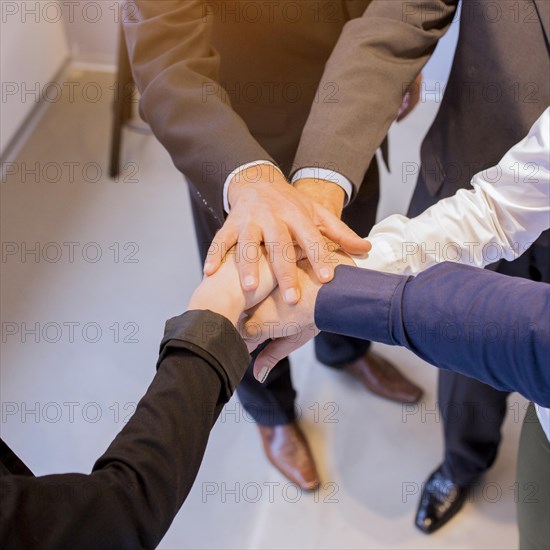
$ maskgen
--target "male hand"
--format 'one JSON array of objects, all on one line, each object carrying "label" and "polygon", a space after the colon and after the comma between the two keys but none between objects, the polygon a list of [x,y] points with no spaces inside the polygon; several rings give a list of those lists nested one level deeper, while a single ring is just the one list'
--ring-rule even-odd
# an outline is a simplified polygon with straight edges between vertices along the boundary
[{"label": "male hand", "polygon": [[[250,352],[268,339],[273,339],[257,356],[254,366],[254,375],[260,382],[264,382],[272,368],[282,359],[303,345],[319,333],[314,320],[315,304],[321,285],[313,273],[310,263],[306,260],[300,260],[298,264],[298,275],[302,292],[302,298],[298,304],[292,305],[285,303],[277,292],[272,292],[272,294],[252,310],[248,312],[248,318],[242,320],[240,330]],[[337,251],[330,254],[334,265],[346,265],[355,266],[354,260],[341,252]]]},{"label": "male hand", "polygon": [[294,185],[296,189],[305,195],[310,199],[326,209],[338,218],[341,218],[345,199],[345,191],[338,185],[329,181],[315,178],[304,178],[297,181]]},{"label": "male hand", "polygon": [[423,79],[422,73],[419,73],[414,82],[410,84],[404,96],[402,104],[398,112],[397,118],[397,122],[399,122],[406,118],[413,110],[418,103],[421,95],[421,87]]},{"label": "male hand", "polygon": [[351,254],[366,254],[372,246],[346,226],[337,216],[289,184],[279,171],[268,165],[257,165],[243,171],[233,178],[229,187],[229,199],[231,211],[223,227],[217,234],[210,248],[204,270],[206,275],[212,275],[219,267],[228,249],[237,244],[237,256],[236,261],[242,287],[245,291],[254,291],[259,285],[258,251],[263,242],[285,303],[294,304],[300,299],[300,288],[298,282],[294,244],[298,244],[310,263],[316,279],[324,284],[333,278],[334,264],[326,259],[330,254],[323,235]]}]

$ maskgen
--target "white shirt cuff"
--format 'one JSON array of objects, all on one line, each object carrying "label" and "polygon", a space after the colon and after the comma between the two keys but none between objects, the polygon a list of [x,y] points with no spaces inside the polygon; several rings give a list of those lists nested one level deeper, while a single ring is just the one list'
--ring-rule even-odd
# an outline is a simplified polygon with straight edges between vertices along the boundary
[{"label": "white shirt cuff", "polygon": [[344,191],[346,195],[346,198],[344,206],[347,206],[353,193],[353,186],[349,179],[337,172],[332,170],[315,167],[306,167],[298,170],[294,175],[291,183],[294,184],[301,179],[317,179],[331,182],[341,187]]},{"label": "white shirt cuff", "polygon": [[282,174],[281,170],[272,162],[267,160],[260,160],[247,163],[238,167],[229,174],[225,181],[223,189],[223,206],[226,213],[229,214],[230,208],[228,197],[228,193],[229,185],[231,181],[237,174],[246,169],[255,166],[264,164],[268,164],[272,166]]},{"label": "white shirt cuff", "polygon": [[406,270],[406,266],[392,246],[384,237],[370,236],[366,238],[372,244],[372,248],[367,256],[351,256],[357,266],[361,268],[365,268],[378,271],[402,275]]}]

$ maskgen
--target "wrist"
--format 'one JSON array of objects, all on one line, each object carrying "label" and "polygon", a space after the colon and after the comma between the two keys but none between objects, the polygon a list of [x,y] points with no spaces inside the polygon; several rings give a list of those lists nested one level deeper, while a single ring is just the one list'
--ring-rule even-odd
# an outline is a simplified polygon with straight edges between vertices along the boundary
[{"label": "wrist", "polygon": [[314,178],[304,178],[296,181],[294,185],[297,190],[308,195],[311,199],[325,208],[340,218],[343,210],[346,194],[343,188],[339,185],[331,181]]},{"label": "wrist", "polygon": [[241,304],[239,300],[230,298],[218,298],[213,301],[211,297],[207,298],[199,295],[195,292],[191,298],[187,307],[187,311],[196,310],[207,310],[222,316],[226,318],[235,328],[244,309],[244,304]]},{"label": "wrist", "polygon": [[340,249],[336,252],[337,258],[337,264],[340,265],[346,265],[352,267],[357,267],[357,264],[356,264],[354,259],[344,251]]},{"label": "wrist", "polygon": [[288,183],[280,170],[274,165],[270,163],[265,163],[248,167],[236,173],[228,184],[227,195],[229,206],[234,205],[238,200],[240,193],[251,186],[266,184]]},{"label": "wrist", "polygon": [[239,285],[238,292],[228,291],[225,290],[217,296],[211,289],[202,287],[202,285],[196,289],[191,298],[188,305],[187,310],[208,310],[225,317],[235,326],[236,326],[239,319],[246,306],[245,299]]}]

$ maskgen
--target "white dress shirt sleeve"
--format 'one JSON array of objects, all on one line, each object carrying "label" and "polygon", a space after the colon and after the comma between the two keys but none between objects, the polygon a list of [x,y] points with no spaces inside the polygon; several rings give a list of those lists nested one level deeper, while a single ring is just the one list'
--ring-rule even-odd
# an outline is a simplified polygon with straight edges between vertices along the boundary
[{"label": "white dress shirt sleeve", "polygon": [[473,190],[459,190],[454,196],[441,200],[423,213],[412,219],[399,215],[393,215],[375,225],[367,238],[371,241],[373,247],[367,258],[353,258],[358,266],[393,273],[414,275],[439,262],[450,261],[470,264],[482,267],[501,259],[513,260],[524,252],[540,234],[550,226],[550,108],[547,109],[531,128],[528,136],[508,151],[497,166],[476,174],[471,181]]}]

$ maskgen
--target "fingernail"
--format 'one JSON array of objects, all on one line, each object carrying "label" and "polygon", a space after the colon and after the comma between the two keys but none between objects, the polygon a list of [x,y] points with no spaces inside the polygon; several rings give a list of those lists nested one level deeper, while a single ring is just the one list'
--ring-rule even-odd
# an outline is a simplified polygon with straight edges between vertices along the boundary
[{"label": "fingernail", "polygon": [[247,276],[246,276],[244,280],[244,284],[245,288],[255,288],[256,284],[256,278],[253,276],[249,275]]},{"label": "fingernail", "polygon": [[324,267],[320,269],[319,273],[322,280],[329,280],[331,276],[330,270],[326,267]]},{"label": "fingernail", "polygon": [[285,300],[289,303],[294,303],[298,301],[298,293],[296,289],[295,288],[291,288],[285,291]]},{"label": "fingernail", "polygon": [[203,272],[206,273],[212,269],[212,264],[208,262],[204,264]]},{"label": "fingernail", "polygon": [[268,366],[264,366],[260,371],[258,377],[260,383],[264,383],[268,376],[270,371],[270,369]]}]

